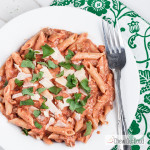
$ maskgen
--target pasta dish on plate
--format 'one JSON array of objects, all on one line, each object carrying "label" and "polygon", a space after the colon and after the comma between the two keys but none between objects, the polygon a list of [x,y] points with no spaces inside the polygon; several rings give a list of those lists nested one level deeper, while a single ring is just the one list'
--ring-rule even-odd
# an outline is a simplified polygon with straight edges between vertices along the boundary
[{"label": "pasta dish on plate", "polygon": [[109,68],[105,52],[105,48],[103,45],[97,46],[89,39],[87,37],[87,33],[78,34],[63,30],[58,29],[44,28],[25,43],[18,52],[14,52],[6,61],[0,70],[1,81],[0,82],[0,110],[3,115],[5,115],[9,122],[20,127],[25,134],[41,140],[48,144],[52,144],[54,142],[64,142],[68,146],[74,146],[76,141],[80,141],[86,143],[91,136],[93,132],[98,126],[106,123],[106,116],[113,106],[113,102],[115,97],[114,86],[114,81],[112,72]]}]

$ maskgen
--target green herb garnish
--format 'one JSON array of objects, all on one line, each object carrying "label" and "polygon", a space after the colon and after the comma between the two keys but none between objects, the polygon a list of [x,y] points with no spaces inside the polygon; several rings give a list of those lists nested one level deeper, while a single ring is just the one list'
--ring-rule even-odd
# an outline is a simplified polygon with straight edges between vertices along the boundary
[{"label": "green herb garnish", "polygon": [[33,63],[33,62],[28,59],[27,60],[23,60],[21,64],[21,67],[25,67],[35,69],[35,67]]},{"label": "green herb garnish", "polygon": [[38,87],[37,92],[40,94],[46,90],[46,88],[39,88]]},{"label": "green herb garnish", "polygon": [[41,125],[36,121],[35,120],[34,124],[36,128],[41,129],[42,127],[42,125]]},{"label": "green herb garnish", "polygon": [[68,50],[68,53],[65,57],[65,59],[66,63],[70,63],[71,59],[74,55],[74,52],[70,50]]},{"label": "green herb garnish", "polygon": [[8,85],[8,81],[6,80],[3,86],[4,87],[6,87]]},{"label": "green herb garnish", "polygon": [[58,65],[67,69],[70,69],[71,67],[71,63],[62,62],[61,61]]},{"label": "green herb garnish", "polygon": [[57,73],[56,77],[60,77],[64,75],[64,70],[62,71],[58,74]]},{"label": "green herb garnish", "polygon": [[90,135],[92,130],[92,124],[89,120],[87,123],[86,121],[86,133],[85,131],[84,136]]},{"label": "green herb garnish", "polygon": [[91,89],[88,85],[88,79],[86,78],[84,79],[80,82],[80,86],[83,90],[84,88],[84,90],[86,93],[90,93]]},{"label": "green herb garnish", "polygon": [[58,67],[58,65],[54,64],[52,60],[51,62],[49,59],[48,63],[48,67],[54,69]]},{"label": "green herb garnish", "polygon": [[40,107],[40,109],[49,109],[49,107],[45,105],[45,103],[44,101]]},{"label": "green herb garnish", "polygon": [[44,73],[41,71],[37,74],[34,74],[33,72],[33,76],[31,82],[33,83],[37,81],[42,78]]},{"label": "green herb garnish", "polygon": [[23,96],[26,95],[34,96],[33,91],[33,87],[28,88],[24,89],[22,91]]},{"label": "green herb garnish", "polygon": [[17,79],[15,79],[15,83],[20,87],[23,85],[24,81],[21,81]]},{"label": "green herb garnish", "polygon": [[56,96],[55,99],[59,100],[63,100],[63,96]]},{"label": "green herb garnish", "polygon": [[34,105],[34,103],[32,99],[27,99],[29,100],[21,101],[20,102],[20,106],[27,105]]},{"label": "green herb garnish", "polygon": [[54,86],[50,88],[49,87],[49,91],[54,94],[57,95],[62,89],[58,87]]},{"label": "green herb garnish", "polygon": [[25,56],[26,59],[33,61],[35,58],[35,51],[33,51],[30,47],[29,51]]},{"label": "green herb garnish", "polygon": [[41,111],[39,110],[35,110],[34,109],[33,114],[35,117],[36,119],[41,113]]},{"label": "green herb garnish", "polygon": [[29,133],[30,129],[24,129],[26,128],[22,129],[22,130],[27,137],[28,135],[28,131]]},{"label": "green herb garnish", "polygon": [[37,63],[47,67],[49,67],[47,63],[43,62],[37,62]]},{"label": "green herb garnish", "polygon": [[86,96],[82,101],[79,102],[83,105],[81,106],[85,106],[87,102],[88,98],[89,100],[90,95]]},{"label": "green herb garnish", "polygon": [[46,45],[42,46],[41,47],[43,51],[43,57],[41,58],[44,58],[48,56],[49,56],[55,52],[49,45],[45,44]]},{"label": "green herb garnish", "polygon": [[67,82],[66,86],[70,89],[72,89],[74,86],[75,88],[78,82],[77,78],[73,75],[75,74],[70,75],[70,73],[67,77]]},{"label": "green herb garnish", "polygon": [[85,66],[83,65],[77,65],[73,64],[71,65],[75,68],[73,69],[80,70]]}]

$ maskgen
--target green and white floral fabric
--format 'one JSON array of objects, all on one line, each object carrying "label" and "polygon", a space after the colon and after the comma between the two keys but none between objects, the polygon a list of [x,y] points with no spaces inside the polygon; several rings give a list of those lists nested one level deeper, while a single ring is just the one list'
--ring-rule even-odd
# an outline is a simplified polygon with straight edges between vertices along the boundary
[{"label": "green and white floral fabric", "polygon": [[[133,11],[128,8],[123,4],[120,2],[116,0],[54,0],[51,6],[70,6],[82,9],[90,12],[93,13],[98,16],[102,17],[102,18],[110,23],[113,22],[114,26],[115,26],[117,21],[119,22],[120,28],[121,31],[124,38],[127,42],[129,47],[131,48],[135,58],[139,71],[140,82],[141,88],[139,95],[140,93],[140,98],[139,103],[135,117],[128,131],[129,131],[130,136],[136,140],[140,139],[145,138],[145,144],[143,145],[134,145],[132,146],[132,150],[150,150],[150,70],[150,24]],[[117,149],[117,145],[113,149],[113,150]]]}]

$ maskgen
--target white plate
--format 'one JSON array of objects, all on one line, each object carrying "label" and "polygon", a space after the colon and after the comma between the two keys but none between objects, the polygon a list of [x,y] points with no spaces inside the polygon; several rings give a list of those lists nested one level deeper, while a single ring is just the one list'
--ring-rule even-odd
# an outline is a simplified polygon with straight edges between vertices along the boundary
[{"label": "white plate", "polygon": [[[45,27],[65,29],[77,33],[88,32],[90,38],[94,43],[99,44],[104,44],[103,39],[103,34],[101,24],[101,18],[100,18],[93,14],[79,9],[67,7],[58,7],[47,7],[34,10],[26,13],[14,19],[5,25],[0,31],[0,53],[1,51],[0,59],[0,66],[4,63],[9,55],[13,52],[19,49],[20,46],[29,38],[41,29]],[[29,135],[28,137],[22,134],[20,129],[17,127],[8,123],[4,116],[0,115],[0,145],[6,150],[29,150],[33,149],[38,150],[44,149],[42,150],[61,150],[59,149],[68,150],[80,150],[78,149],[87,150],[92,150],[90,149],[99,150],[99,149],[104,150],[110,149],[111,146],[105,145],[104,141],[106,135],[116,134],[116,108],[114,103],[114,109],[108,114],[107,119],[109,123],[108,125],[104,125],[98,128],[101,134],[96,134],[96,130],[86,145],[80,142],[76,142],[76,146],[74,148],[66,147],[64,143],[54,143],[53,145],[49,146],[45,144],[41,141],[33,139]],[[126,45],[127,63],[125,67],[122,72],[122,76],[121,85],[123,102],[128,128],[133,118],[137,108],[139,97],[139,81],[138,72],[134,58],[130,49]]]}]

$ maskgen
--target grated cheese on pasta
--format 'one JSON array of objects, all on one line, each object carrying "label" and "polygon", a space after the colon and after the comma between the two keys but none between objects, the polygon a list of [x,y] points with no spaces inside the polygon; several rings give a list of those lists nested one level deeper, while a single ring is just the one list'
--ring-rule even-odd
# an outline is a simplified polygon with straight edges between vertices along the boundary
[{"label": "grated cheese on pasta", "polygon": [[65,61],[64,57],[60,52],[57,47],[55,48],[53,48],[55,52],[52,54],[51,55],[51,56],[53,59],[59,61],[57,62],[61,62]]},{"label": "grated cheese on pasta", "polygon": [[86,78],[85,71],[83,68],[80,70],[76,71],[74,75],[75,75],[75,76],[80,82],[84,79]]},{"label": "grated cheese on pasta", "polygon": [[12,97],[12,99],[13,99],[23,96],[22,93],[16,93],[18,94],[14,94]]},{"label": "grated cheese on pasta", "polygon": [[55,85],[49,80],[50,79],[44,78],[38,82],[43,85],[45,88],[49,88]]},{"label": "grated cheese on pasta", "polygon": [[30,74],[26,74],[23,72],[19,72],[16,78],[19,80],[23,80],[27,78],[33,76]]},{"label": "grated cheese on pasta", "polygon": [[67,82],[67,80],[62,76],[63,77],[56,78],[55,81],[64,86],[66,86]]}]

